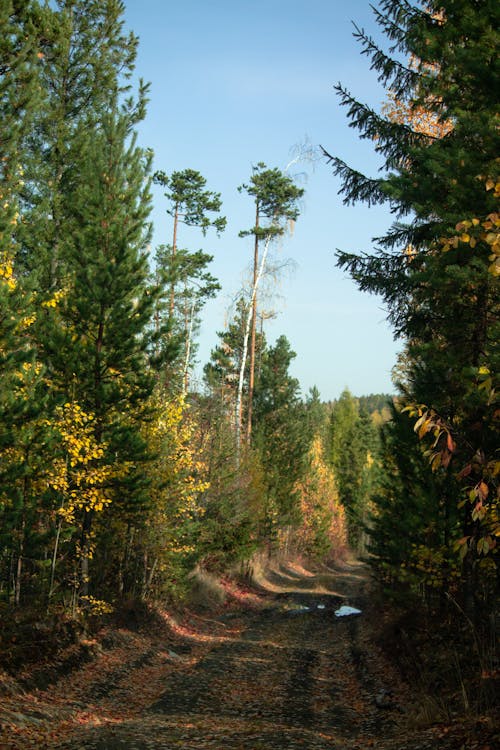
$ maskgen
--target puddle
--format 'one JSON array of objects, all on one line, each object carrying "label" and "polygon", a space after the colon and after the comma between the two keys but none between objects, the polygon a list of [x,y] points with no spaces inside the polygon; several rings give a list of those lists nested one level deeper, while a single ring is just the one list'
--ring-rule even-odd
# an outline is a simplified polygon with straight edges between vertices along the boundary
[{"label": "puddle", "polygon": [[343,617],[357,615],[361,614],[361,610],[356,608],[344,605],[334,612],[337,617]]}]

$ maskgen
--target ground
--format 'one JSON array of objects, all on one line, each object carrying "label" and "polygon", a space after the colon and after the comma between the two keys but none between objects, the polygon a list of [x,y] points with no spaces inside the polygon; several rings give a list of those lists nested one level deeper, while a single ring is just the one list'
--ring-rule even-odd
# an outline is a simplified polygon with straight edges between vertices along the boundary
[{"label": "ground", "polygon": [[[426,726],[419,717],[421,694],[402,680],[393,662],[373,638],[382,615],[371,594],[369,577],[364,567],[356,562],[315,574],[294,563],[271,567],[259,577],[260,589],[246,590],[225,584],[232,605],[214,615],[185,613],[182,621],[164,612],[155,630],[113,629],[82,645],[88,654],[87,662],[69,673],[53,669],[44,689],[34,687],[41,675],[20,673],[10,686],[6,679],[0,696],[1,750],[146,750],[180,748],[203,750],[311,749],[360,750],[375,748],[382,750],[494,750],[494,730],[470,722]],[[344,603],[361,609],[361,614],[342,618],[334,613]]]}]

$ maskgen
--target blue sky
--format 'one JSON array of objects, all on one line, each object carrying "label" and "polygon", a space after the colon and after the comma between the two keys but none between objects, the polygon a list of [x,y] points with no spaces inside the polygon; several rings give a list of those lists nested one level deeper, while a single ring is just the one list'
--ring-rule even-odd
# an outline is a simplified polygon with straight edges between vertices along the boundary
[{"label": "blue sky", "polygon": [[[216,331],[223,329],[230,305],[245,281],[251,258],[251,239],[238,239],[238,232],[253,225],[253,208],[249,197],[238,193],[237,186],[248,180],[253,165],[262,160],[270,167],[284,168],[292,158],[294,146],[301,143],[321,144],[356,168],[375,175],[378,163],[371,143],[359,140],[357,131],[350,129],[332,87],[340,81],[359,98],[378,108],[385,96],[352,34],[352,20],[380,39],[368,0],[251,0],[183,0],[125,0],[126,23],[140,38],[136,74],[151,83],[149,114],[139,130],[140,143],[155,150],[154,167],[167,173],[188,168],[199,170],[207,181],[207,188],[221,193],[228,226],[221,238],[181,230],[179,244],[193,250],[201,248],[215,256],[211,271],[220,281],[223,292],[205,308],[199,342],[200,371],[217,342]],[[316,384],[324,400],[337,398],[346,385],[355,395],[392,391],[390,371],[395,363],[398,347],[385,320],[386,315],[379,298],[361,293],[345,273],[335,267],[335,248],[358,252],[371,249],[371,238],[382,233],[391,221],[388,211],[363,206],[345,208],[337,194],[339,185],[324,160],[296,164],[290,169],[306,192],[293,236],[285,238],[276,256],[281,263],[292,258],[294,267],[281,276],[274,301],[266,301],[265,307],[279,313],[264,328],[269,341],[284,333],[297,355],[292,368],[305,393]],[[154,236],[152,247],[171,241],[172,224],[160,189],[154,188]]]}]

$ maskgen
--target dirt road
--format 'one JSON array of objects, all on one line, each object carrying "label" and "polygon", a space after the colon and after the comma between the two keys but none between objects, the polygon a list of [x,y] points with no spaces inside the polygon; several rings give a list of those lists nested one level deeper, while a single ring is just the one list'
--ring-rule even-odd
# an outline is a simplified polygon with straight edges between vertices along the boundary
[{"label": "dirt road", "polygon": [[168,676],[162,694],[142,715],[120,723],[84,728],[64,747],[91,750],[149,750],[155,748],[216,748],[221,750],[270,748],[278,750],[385,747],[385,741],[394,731],[400,711],[394,691],[395,675],[373,648],[367,649],[363,615],[340,618],[334,614],[341,604],[348,604],[363,609],[366,605],[366,576],[360,568],[353,566],[346,571],[315,576],[290,568],[268,573],[264,585],[275,593],[267,608],[246,615],[242,632],[235,639],[227,638],[212,648],[190,668],[176,670]]},{"label": "dirt road", "polygon": [[[117,750],[168,750],[172,748],[230,750],[369,750],[427,750],[433,748],[478,747],[441,741],[438,730],[408,731],[408,715],[413,699],[411,688],[403,684],[395,670],[373,641],[373,624],[379,616],[370,598],[368,577],[362,566],[356,564],[317,575],[292,564],[268,570],[259,583],[266,589],[265,606],[230,611],[216,619],[198,620],[210,628],[206,631],[173,626],[176,641],[156,640],[122,630],[103,641],[93,661],[42,690],[31,691],[11,700],[0,720],[8,730],[0,749]],[[339,619],[334,613],[344,603],[360,609],[362,614]]]}]

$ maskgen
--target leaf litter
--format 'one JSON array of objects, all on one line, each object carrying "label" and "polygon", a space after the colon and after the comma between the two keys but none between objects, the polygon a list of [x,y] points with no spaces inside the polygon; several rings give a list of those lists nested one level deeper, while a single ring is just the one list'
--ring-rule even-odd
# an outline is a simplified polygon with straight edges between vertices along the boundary
[{"label": "leaf litter", "polygon": [[[100,634],[94,659],[45,688],[20,691],[0,679],[0,750],[145,750],[179,748],[202,750],[269,750],[325,750],[430,750],[437,747],[453,750],[489,750],[474,738],[442,725],[413,732],[405,723],[406,708],[415,700],[412,692],[373,641],[369,622],[379,614],[369,608],[368,580],[357,572],[342,579],[344,598],[363,605],[364,617],[336,617],[342,598],[325,593],[325,575],[319,583],[312,575],[303,576],[299,591],[260,596],[256,593],[233,597],[232,624],[187,612],[182,620],[164,612],[163,628],[154,632],[121,630]],[[339,586],[338,578],[332,573],[332,592]]]}]

